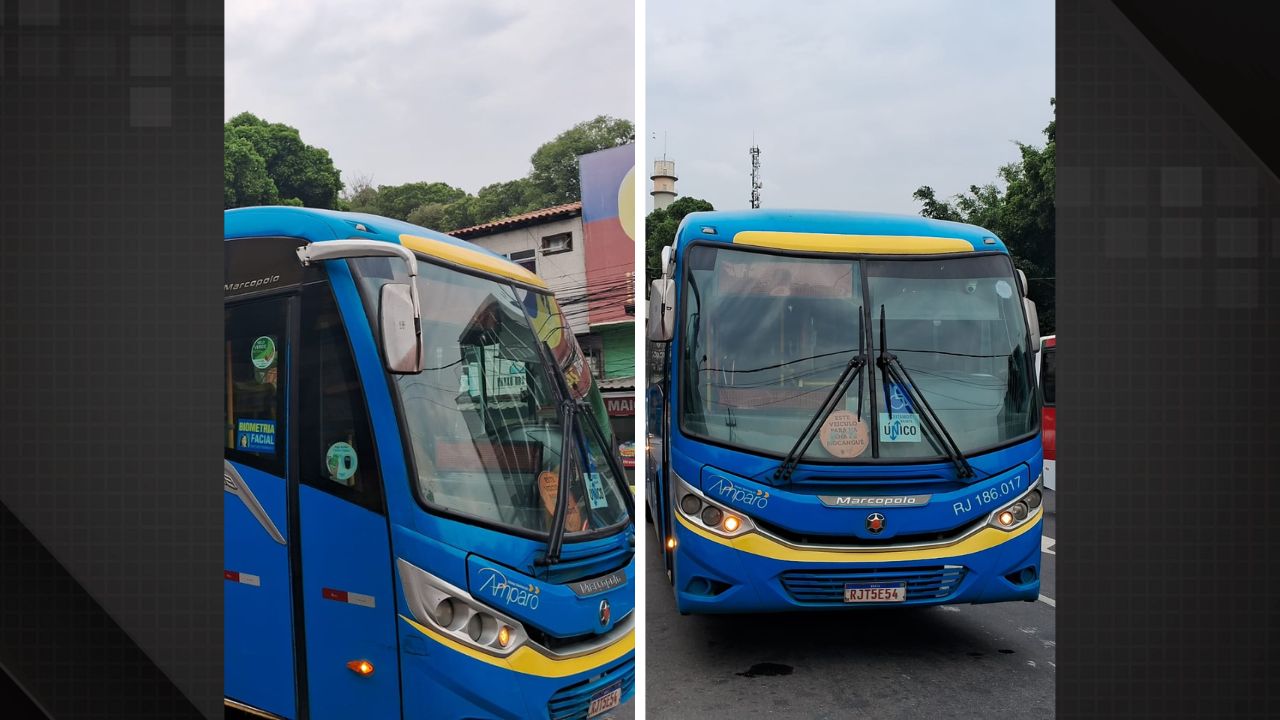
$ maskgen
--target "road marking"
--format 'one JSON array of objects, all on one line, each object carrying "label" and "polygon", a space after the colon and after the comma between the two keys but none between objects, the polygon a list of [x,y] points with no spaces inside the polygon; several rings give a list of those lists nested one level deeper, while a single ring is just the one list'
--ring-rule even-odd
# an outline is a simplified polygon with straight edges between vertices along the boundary
[{"label": "road marking", "polygon": [[1055,538],[1042,535],[1041,542],[1042,552],[1051,555],[1056,555],[1056,549],[1055,551],[1056,542]]},{"label": "road marking", "polygon": [[1038,600],[1045,603],[1050,606],[1056,608],[1056,600],[1043,595],[1039,595]]}]

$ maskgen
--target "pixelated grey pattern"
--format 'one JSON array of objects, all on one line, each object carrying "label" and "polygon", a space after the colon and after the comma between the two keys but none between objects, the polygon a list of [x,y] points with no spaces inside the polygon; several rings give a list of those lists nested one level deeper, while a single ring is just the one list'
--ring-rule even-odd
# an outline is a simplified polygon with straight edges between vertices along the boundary
[{"label": "pixelated grey pattern", "polygon": [[[205,715],[222,716],[222,490],[218,481],[221,383],[221,245],[222,3],[217,0],[0,0],[0,166],[6,179],[0,217],[0,399],[0,457],[4,457],[3,501]],[[23,567],[6,566],[0,554],[4,579],[20,578]],[[61,678],[67,694],[77,693],[76,677]]]},{"label": "pixelated grey pattern", "polygon": [[1059,546],[1059,713],[1069,718],[1276,717],[1280,688],[1274,677],[1280,632],[1274,589],[1278,577],[1276,455],[1280,456],[1277,357],[1267,346],[1276,329],[1277,273],[1280,255],[1280,183],[1112,4],[1097,1],[1058,4],[1058,202],[1057,321],[1065,348],[1059,355]]}]

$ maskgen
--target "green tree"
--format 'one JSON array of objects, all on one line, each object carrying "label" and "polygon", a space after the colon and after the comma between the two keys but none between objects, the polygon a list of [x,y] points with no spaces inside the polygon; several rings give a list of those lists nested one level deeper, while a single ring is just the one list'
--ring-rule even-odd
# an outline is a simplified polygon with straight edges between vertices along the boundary
[{"label": "green tree", "polygon": [[490,184],[477,191],[475,208],[476,222],[484,222],[532,211],[556,204],[539,189],[529,177],[510,181]]},{"label": "green tree", "polygon": [[[1042,335],[1055,332],[1055,253],[1056,249],[1055,218],[1056,120],[1051,120],[1043,132],[1047,142],[1042,148],[1019,142],[1020,160],[997,169],[999,182],[971,186],[968,191],[947,200],[939,200],[933,188],[922,185],[912,196],[922,204],[921,216],[970,223],[991,230],[1008,246],[1016,264],[1028,277],[1029,297],[1036,303]],[[1050,99],[1051,108],[1056,105],[1054,99]]]},{"label": "green tree", "polygon": [[349,183],[339,197],[338,209],[345,211],[362,212],[371,213],[376,212],[376,205],[377,189],[373,184],[372,177],[368,175],[359,175]]},{"label": "green tree", "polygon": [[430,229],[447,232],[444,228],[444,222],[446,203],[425,203],[412,211],[406,220],[409,223]]},{"label": "green tree", "polygon": [[653,210],[646,218],[645,224],[646,240],[646,296],[648,284],[660,276],[661,249],[674,241],[680,223],[690,212],[710,211],[714,210],[712,204],[704,200],[692,197],[680,197],[664,208]]},{"label": "green tree", "polygon": [[379,186],[373,200],[373,207],[370,212],[401,220],[407,220],[411,213],[420,206],[428,204],[447,204],[468,196],[465,191],[442,182],[413,182],[392,186]]},{"label": "green tree", "polygon": [[339,171],[335,168],[327,150],[303,143],[298,129],[279,123],[270,123],[246,111],[234,117],[224,125],[224,155],[235,156],[233,172],[228,174],[227,181],[235,183],[224,190],[224,202],[241,206],[254,202],[248,198],[270,198],[270,193],[263,193],[261,178],[251,169],[257,166],[257,161],[246,157],[246,143],[261,162],[276,191],[274,203],[323,208],[336,208],[342,185]]},{"label": "green tree", "polygon": [[529,177],[535,187],[543,194],[548,205],[574,202],[582,199],[577,157],[581,155],[622,145],[634,140],[634,126],[631,121],[602,115],[588,121],[578,123],[538,148],[531,157],[532,168]]},{"label": "green tree", "polygon": [[277,204],[279,199],[276,186],[268,174],[265,162],[248,141],[226,132],[224,136],[224,207],[229,208]]}]

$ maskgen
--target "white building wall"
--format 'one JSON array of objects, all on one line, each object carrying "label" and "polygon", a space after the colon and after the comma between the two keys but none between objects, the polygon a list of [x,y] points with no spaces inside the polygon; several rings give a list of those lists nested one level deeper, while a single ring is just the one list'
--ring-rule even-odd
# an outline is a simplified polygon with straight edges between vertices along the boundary
[{"label": "white building wall", "polygon": [[[536,250],[536,272],[561,300],[585,294],[586,277],[582,219],[580,215],[568,218],[554,219],[543,223],[478,237],[468,237],[468,241],[494,252],[505,255],[524,250]],[[589,326],[585,303],[566,307],[564,309],[575,336],[589,332]],[[541,241],[543,237],[567,232],[572,233],[571,250],[544,254],[541,249]]]}]

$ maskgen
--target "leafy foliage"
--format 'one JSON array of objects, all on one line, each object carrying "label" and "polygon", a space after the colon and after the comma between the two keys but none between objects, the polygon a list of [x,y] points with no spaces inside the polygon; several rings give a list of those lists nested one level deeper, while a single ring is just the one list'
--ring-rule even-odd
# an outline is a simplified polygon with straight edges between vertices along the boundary
[{"label": "leafy foliage", "polygon": [[[998,168],[998,176],[1003,188],[995,183],[971,186],[967,192],[940,201],[932,187],[922,185],[912,196],[922,204],[921,216],[970,223],[993,231],[1008,247],[1016,264],[1029,278],[1029,297],[1036,303],[1041,333],[1046,335],[1055,332],[1055,183],[1056,157],[1055,148],[1056,120],[1051,120],[1045,129],[1046,145],[1040,148],[1019,142],[1021,160]],[[1050,99],[1051,108],[1056,103]]]},{"label": "leafy foliage", "polygon": [[447,204],[468,196],[465,191],[440,182],[413,182],[391,186],[379,186],[375,192],[363,194],[362,200],[367,204],[363,205],[351,204],[350,209],[354,211],[365,212],[403,220],[407,219],[414,210],[424,205]]},{"label": "leafy foliage", "polygon": [[661,275],[660,260],[661,248],[673,242],[680,223],[688,213],[714,210],[712,204],[704,200],[691,197],[680,197],[664,208],[654,210],[646,217],[646,286]]},{"label": "leafy foliage", "polygon": [[601,115],[591,120],[579,123],[538,148],[531,157],[532,170],[528,178],[552,205],[573,202],[582,198],[577,158],[581,155],[626,144],[634,139],[634,126],[630,121]]},{"label": "leafy foliage", "polygon": [[228,208],[261,205],[277,204],[279,199],[276,186],[268,174],[265,162],[248,140],[234,135],[228,129],[224,134],[224,207]]},{"label": "leafy foliage", "polygon": [[263,204],[282,204],[324,208],[337,208],[338,195],[342,188],[340,173],[334,166],[327,150],[309,145],[303,142],[297,129],[281,123],[270,123],[246,111],[234,117],[224,125],[224,203],[227,208]]},{"label": "leafy foliage", "polygon": [[632,142],[635,130],[631,121],[602,116],[575,125],[537,148],[531,159],[531,170],[526,177],[487,185],[473,195],[446,183],[425,181],[375,186],[371,176],[356,176],[345,190],[326,150],[303,144],[297,130],[286,125],[269,123],[249,113],[242,113],[225,124],[225,207],[278,204],[333,208],[387,216],[445,232],[580,199],[578,156]]}]

